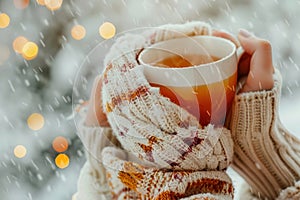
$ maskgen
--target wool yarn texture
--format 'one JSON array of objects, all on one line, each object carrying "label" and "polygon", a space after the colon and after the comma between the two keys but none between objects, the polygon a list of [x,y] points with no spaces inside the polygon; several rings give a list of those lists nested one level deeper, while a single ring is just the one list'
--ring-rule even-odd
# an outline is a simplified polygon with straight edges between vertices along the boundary
[{"label": "wool yarn texture", "polygon": [[190,37],[198,35],[211,35],[211,28],[208,24],[200,22],[190,22],[186,24],[174,25],[165,25],[140,34],[125,35],[116,40],[105,59],[105,69],[103,75],[103,87],[102,91],[103,107],[115,136],[121,144],[121,148],[115,147],[106,147],[102,152],[104,166],[107,172],[107,179],[114,199],[171,199],[190,198],[194,195],[199,199],[233,199],[233,187],[230,179],[225,171],[233,159],[233,144],[229,130],[223,127],[217,128],[212,125],[202,127],[196,118],[185,110],[157,92],[149,83],[143,73],[142,67],[137,60],[139,53],[146,47],[158,42],[181,37]]}]

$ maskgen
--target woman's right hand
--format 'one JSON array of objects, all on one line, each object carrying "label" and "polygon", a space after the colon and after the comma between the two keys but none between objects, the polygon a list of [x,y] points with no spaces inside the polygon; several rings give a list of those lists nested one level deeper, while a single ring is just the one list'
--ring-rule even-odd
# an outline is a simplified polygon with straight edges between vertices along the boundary
[{"label": "woman's right hand", "polygon": [[213,33],[214,36],[221,37],[229,40],[236,44],[237,47],[240,46],[244,49],[245,53],[241,57],[238,64],[238,78],[246,77],[245,83],[242,88],[239,92],[251,92],[265,90],[269,90],[273,88],[274,84],[273,76],[274,70],[272,59],[272,51],[270,42],[264,39],[259,38],[255,36],[247,31],[242,29],[238,35],[238,41],[231,34],[221,31],[215,30]]}]

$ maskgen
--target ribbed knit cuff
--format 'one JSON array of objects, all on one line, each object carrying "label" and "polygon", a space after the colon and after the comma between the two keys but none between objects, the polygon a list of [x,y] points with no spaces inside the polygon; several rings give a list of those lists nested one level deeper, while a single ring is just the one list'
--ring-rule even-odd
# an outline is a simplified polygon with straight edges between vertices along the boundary
[{"label": "ribbed knit cuff", "polygon": [[[277,71],[274,75],[275,84],[272,90],[252,92],[238,94],[235,99],[232,110],[231,129],[234,144],[235,154],[233,162],[233,167],[238,173],[242,175],[252,188],[257,195],[261,195],[265,197],[275,197],[279,192],[280,187],[274,177],[276,173],[283,173],[278,171],[274,172],[272,171],[277,167],[269,167],[274,165],[273,156],[278,157],[274,148],[273,140],[271,138],[270,132],[277,110],[278,99],[280,95],[281,79],[279,74]],[[277,191],[273,191],[275,187]],[[268,153],[270,150],[271,154]]]},{"label": "ribbed knit cuff", "polygon": [[232,110],[231,131],[234,142],[235,155],[233,162],[233,167],[248,183],[251,187],[254,194],[263,198],[275,199],[283,189],[293,185],[295,180],[299,179],[299,156],[295,151],[296,144],[300,142],[284,129],[280,122],[278,115],[278,110],[281,88],[281,78],[280,73],[276,70],[274,77],[275,82],[273,89],[266,91],[262,91],[237,94]]},{"label": "ribbed knit cuff", "polygon": [[91,177],[89,180],[93,180],[93,185],[94,189],[98,192],[107,192],[107,188],[106,175],[105,168],[103,167],[101,153],[103,148],[107,146],[118,146],[118,140],[113,136],[111,128],[105,127],[96,126],[92,127],[86,126],[84,122],[86,117],[87,107],[82,107],[79,113],[80,117],[80,120],[78,124],[78,135],[82,142],[85,148],[86,154],[87,159],[89,167],[89,172]]},{"label": "ribbed knit cuff", "polygon": [[[273,111],[278,110],[278,105],[281,92],[282,79],[279,71],[275,69],[275,72],[273,76],[274,80],[274,85],[271,90],[267,90],[251,92],[240,93],[235,97],[233,111],[233,116],[239,116],[239,123],[247,124],[251,121],[251,128],[254,128],[255,131],[260,131],[261,127],[266,123],[270,123],[270,119],[271,120],[278,114]],[[249,122],[249,116],[252,119]],[[252,116],[253,113],[256,116]]]}]

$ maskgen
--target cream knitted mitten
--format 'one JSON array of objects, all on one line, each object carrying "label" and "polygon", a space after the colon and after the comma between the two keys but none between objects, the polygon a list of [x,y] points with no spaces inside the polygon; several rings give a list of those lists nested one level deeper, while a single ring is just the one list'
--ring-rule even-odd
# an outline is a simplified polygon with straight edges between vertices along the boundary
[{"label": "cream knitted mitten", "polygon": [[300,199],[300,193],[299,186],[300,182],[294,183],[300,179],[300,141],[287,131],[282,125],[278,117],[278,108],[280,95],[281,79],[279,72],[277,70],[274,75],[275,85],[273,89],[269,91],[246,93],[237,95],[232,110],[231,131],[235,145],[235,156],[233,162],[233,168],[243,176],[251,187],[253,193],[262,198],[274,199],[278,197],[277,199]]},{"label": "cream knitted mitten", "polygon": [[[233,189],[230,179],[224,171],[231,162],[233,154],[233,145],[229,131],[224,128],[215,128],[211,125],[204,128],[200,126],[197,119],[188,112],[161,95],[149,85],[137,60],[138,55],[142,48],[159,41],[180,37],[184,37],[197,35],[210,34],[210,27],[206,24],[199,22],[193,22],[181,25],[167,25],[141,35],[126,35],[117,40],[106,58],[105,64],[106,68],[103,77],[104,84],[102,93],[104,109],[106,113],[113,132],[126,152],[121,153],[117,148],[103,151],[103,161],[107,172],[107,176],[114,198],[123,199],[166,199],[190,198],[233,199]],[[113,156],[115,150],[117,156]],[[128,154],[132,159],[128,160]]]}]

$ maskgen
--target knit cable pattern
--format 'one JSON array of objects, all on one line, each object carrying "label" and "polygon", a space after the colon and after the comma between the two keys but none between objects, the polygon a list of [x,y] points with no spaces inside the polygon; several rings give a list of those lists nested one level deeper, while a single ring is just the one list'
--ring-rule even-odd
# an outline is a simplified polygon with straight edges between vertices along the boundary
[{"label": "knit cable pattern", "polygon": [[[140,35],[126,35],[118,39],[112,47],[105,60],[105,70],[103,74],[103,88],[102,93],[103,105],[113,132],[122,146],[126,153],[122,156],[113,156],[113,151],[120,152],[119,148],[109,147],[110,151],[103,149],[103,162],[107,172],[107,178],[115,199],[176,199],[183,198],[201,193],[217,194],[208,198],[221,199],[218,195],[224,196],[233,199],[233,188],[230,180],[224,171],[231,162],[233,154],[233,143],[229,131],[225,128],[216,128],[211,125],[202,128],[196,118],[179,106],[173,103],[167,98],[160,95],[155,88],[152,88],[143,73],[142,68],[139,64],[137,58],[142,49],[157,42],[174,38],[211,34],[210,25],[200,22],[191,22],[183,25],[166,25],[158,28],[153,31],[148,31]],[[135,162],[126,160],[127,154],[135,158]]]}]

